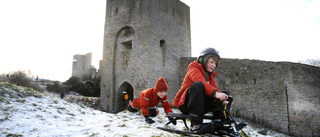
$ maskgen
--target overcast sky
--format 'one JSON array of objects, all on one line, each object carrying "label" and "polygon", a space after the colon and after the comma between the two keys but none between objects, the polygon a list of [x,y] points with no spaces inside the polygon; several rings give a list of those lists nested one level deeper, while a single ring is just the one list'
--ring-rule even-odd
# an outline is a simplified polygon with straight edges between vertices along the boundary
[{"label": "overcast sky", "polygon": [[[180,0],[190,6],[191,12],[191,26],[192,48],[192,56],[196,57],[203,48],[208,47],[213,47],[220,51],[221,57],[226,58],[253,59],[272,61],[287,61],[296,62],[308,59],[320,59],[320,0],[204,0]],[[73,55],[78,54],[85,54],[89,52],[93,53],[92,64],[97,67],[102,56],[103,36],[106,0],[0,0],[0,64],[0,74],[11,72],[18,70],[26,70],[30,69],[34,76],[55,80],[65,81],[71,76]]]}]

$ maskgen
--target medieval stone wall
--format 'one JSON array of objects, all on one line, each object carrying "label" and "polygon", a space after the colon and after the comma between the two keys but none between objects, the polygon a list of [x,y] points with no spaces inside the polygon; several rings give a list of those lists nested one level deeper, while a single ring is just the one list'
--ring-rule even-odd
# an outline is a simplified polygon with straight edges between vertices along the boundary
[{"label": "medieval stone wall", "polygon": [[91,71],[91,65],[92,57],[92,53],[88,53],[84,55],[77,54],[73,56],[72,74],[72,76],[78,77],[81,81],[84,81],[90,79]]},{"label": "medieval stone wall", "polygon": [[[234,100],[234,104],[232,108],[232,113],[234,116],[244,118],[264,126],[289,134],[296,136],[319,136],[320,134],[320,80],[320,68],[312,66],[294,63],[284,62],[272,62],[252,60],[222,59],[216,71],[218,74],[215,79],[220,90],[230,92]],[[194,58],[183,58],[181,61],[181,65],[180,82],[181,84],[187,70],[186,69],[191,61],[197,60]]]},{"label": "medieval stone wall", "polygon": [[[196,58],[190,58],[191,54],[190,11],[188,6],[178,0],[107,0],[104,41],[103,50],[103,56],[100,67],[101,79],[101,105],[104,110],[108,112],[117,112],[125,109],[127,102],[122,98],[124,93],[128,93],[130,101],[138,96],[141,91],[153,87],[159,77],[163,77],[167,80],[169,88],[168,95],[169,101],[172,103],[174,97],[180,88],[188,66],[190,62],[196,60]],[[234,98],[233,115],[251,120],[264,126],[297,136],[319,136],[319,126],[320,120],[319,109],[320,73],[319,67],[314,67],[306,65],[284,62],[271,62],[252,60],[222,59],[220,64],[216,71],[219,73],[216,78],[219,88],[230,92]]]},{"label": "medieval stone wall", "polygon": [[122,96],[124,91],[130,94],[130,99],[138,97],[141,91],[149,88],[153,88],[156,82],[159,77],[164,77],[167,81],[170,88],[168,93],[171,101],[176,93],[173,92],[179,90],[178,83],[180,78],[176,77],[179,73],[179,58],[191,56],[190,11],[189,7],[178,0],[107,0],[107,4],[105,30],[103,52],[103,56],[101,72],[101,105],[107,112],[115,112],[123,110],[126,106]]}]

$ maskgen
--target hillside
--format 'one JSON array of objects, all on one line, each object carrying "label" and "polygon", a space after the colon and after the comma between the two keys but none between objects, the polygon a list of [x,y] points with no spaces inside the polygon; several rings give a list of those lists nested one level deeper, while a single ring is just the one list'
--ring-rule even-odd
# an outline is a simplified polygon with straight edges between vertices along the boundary
[{"label": "hillside", "polygon": [[[117,136],[121,137],[136,136],[179,136],[181,135],[169,133],[155,128],[163,125],[168,121],[163,112],[155,118],[152,118],[157,122],[151,125],[145,123],[142,115],[138,113],[133,113],[125,111],[115,114],[107,113],[80,105],[68,102],[56,96],[38,92],[33,90],[33,89],[21,87],[5,82],[0,82],[0,136],[78,136]],[[263,129],[259,128],[254,129],[250,126],[243,129],[249,136],[263,136],[256,132]],[[184,124],[180,120],[176,126],[170,126],[171,128],[182,129]],[[272,131],[268,133],[272,136],[285,136]]]}]

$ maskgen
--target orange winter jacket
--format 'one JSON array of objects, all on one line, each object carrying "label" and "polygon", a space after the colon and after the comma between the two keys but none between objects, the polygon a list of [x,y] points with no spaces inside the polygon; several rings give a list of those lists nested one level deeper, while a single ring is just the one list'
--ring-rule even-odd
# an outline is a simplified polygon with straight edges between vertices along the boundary
[{"label": "orange winter jacket", "polygon": [[209,83],[206,82],[205,75],[205,71],[200,62],[195,61],[191,63],[190,63],[187,70],[187,74],[186,75],[179,91],[176,95],[173,102],[173,106],[178,107],[184,104],[188,89],[189,89],[193,82],[199,81],[200,82],[204,85],[205,92],[207,96],[212,97],[213,92],[216,90],[216,91],[221,93],[222,92],[218,89],[215,81],[214,78],[217,74],[216,72],[212,72],[208,79]]},{"label": "orange winter jacket", "polygon": [[149,88],[151,89],[147,89],[143,91],[142,91],[137,99],[133,100],[132,105],[135,108],[140,108],[143,115],[144,116],[149,116],[148,108],[152,107],[156,107],[159,103],[160,101],[162,104],[166,114],[169,114],[167,113],[172,112],[172,109],[170,104],[168,100],[167,99],[167,95],[166,95],[162,98],[161,98],[157,96],[155,91],[154,88]]}]

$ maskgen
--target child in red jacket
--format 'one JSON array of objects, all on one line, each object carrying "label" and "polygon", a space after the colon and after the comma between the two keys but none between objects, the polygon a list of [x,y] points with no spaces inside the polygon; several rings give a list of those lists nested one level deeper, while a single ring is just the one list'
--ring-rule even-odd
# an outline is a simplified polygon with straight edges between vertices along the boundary
[{"label": "child in red jacket", "polygon": [[[161,102],[165,111],[166,115],[172,111],[171,105],[167,99],[167,95],[166,94],[168,90],[168,86],[167,83],[163,77],[160,77],[157,81],[154,88],[147,89],[141,92],[138,98],[134,99],[131,103],[128,104],[128,110],[131,112],[137,112],[140,108],[142,114],[145,118],[145,121],[150,124],[156,122],[149,117],[155,117],[159,112],[159,111],[156,107],[159,103],[160,102]],[[175,124],[177,122],[170,118],[169,119],[170,121]]]},{"label": "child in red jacket", "polygon": [[203,126],[203,118],[204,114],[214,109],[216,107],[211,103],[216,99],[222,100],[219,105],[224,106],[228,104],[228,95],[220,91],[217,86],[214,77],[218,74],[214,71],[219,63],[220,57],[219,52],[212,48],[205,48],[201,53],[197,60],[189,64],[185,78],[179,91],[176,95],[173,102],[173,106],[178,107],[180,111],[184,114],[188,114],[191,121],[191,126],[190,130],[195,131],[200,130]]}]

